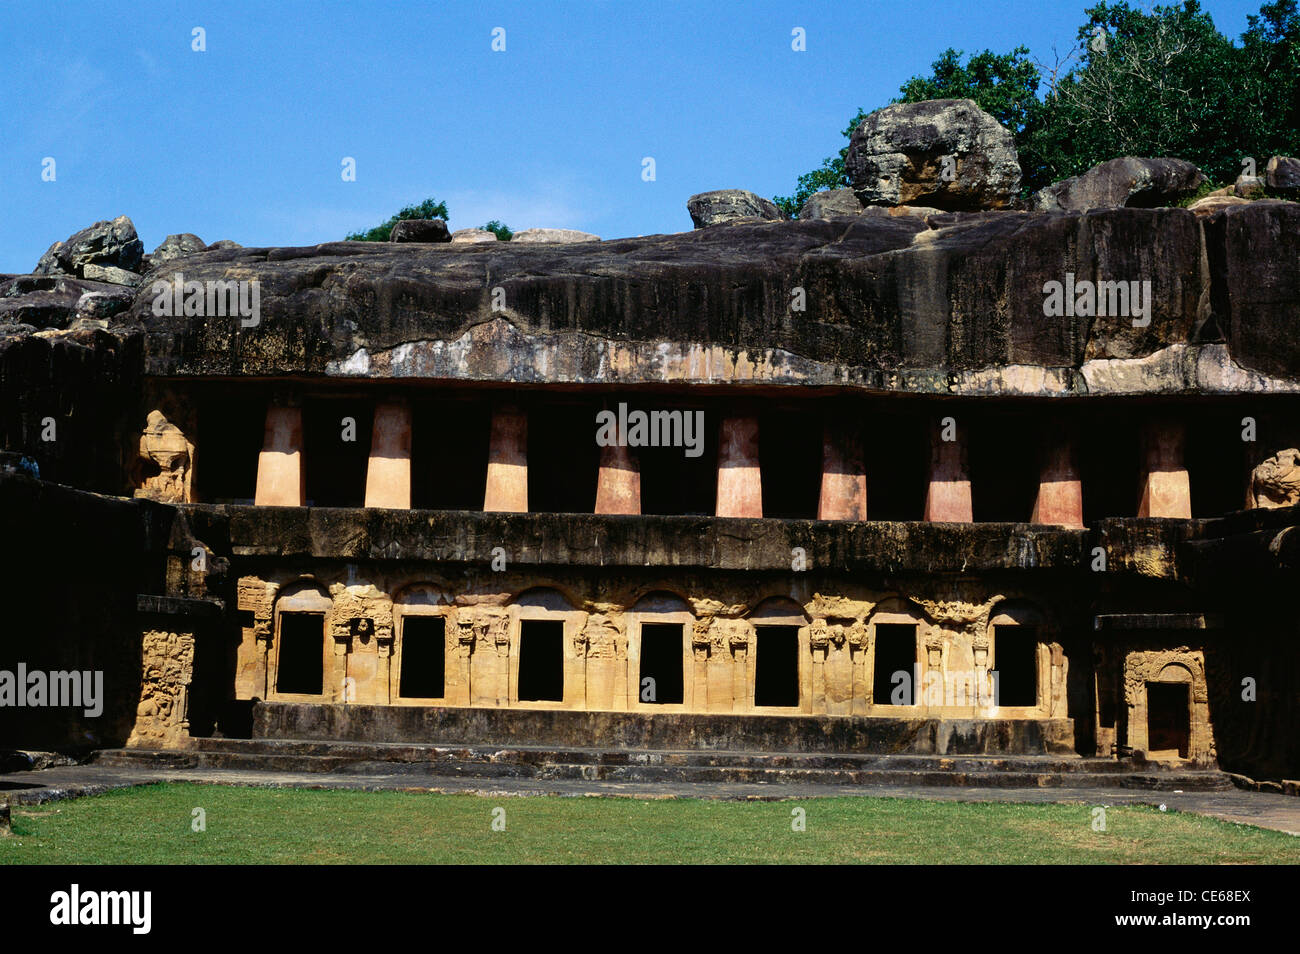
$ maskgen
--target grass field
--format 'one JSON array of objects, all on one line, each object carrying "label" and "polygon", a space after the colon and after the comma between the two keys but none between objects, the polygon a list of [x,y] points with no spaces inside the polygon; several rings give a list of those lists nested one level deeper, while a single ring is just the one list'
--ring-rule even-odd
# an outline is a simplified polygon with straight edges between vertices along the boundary
[{"label": "grass field", "polygon": [[[887,798],[825,798],[771,802],[732,802],[685,799],[645,800],[618,798],[492,797],[392,792],[325,791],[163,783],[39,806],[14,806],[11,835],[0,838],[0,864],[79,863],[720,863],[1227,863],[1300,863],[1300,837],[1145,807],[1107,808],[1105,832],[1093,830],[1093,806],[937,802]],[[806,831],[792,830],[799,808],[805,813]],[[493,830],[493,823],[503,808],[505,830]],[[206,831],[193,831],[200,808]]]}]

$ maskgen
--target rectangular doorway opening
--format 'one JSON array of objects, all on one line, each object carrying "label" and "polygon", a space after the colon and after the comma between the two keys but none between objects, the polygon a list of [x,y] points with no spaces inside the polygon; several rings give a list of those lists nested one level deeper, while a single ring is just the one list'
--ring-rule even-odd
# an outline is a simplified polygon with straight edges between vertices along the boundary
[{"label": "rectangular doorway opening", "polygon": [[774,412],[762,416],[759,425],[759,456],[763,515],[770,518],[817,519],[822,473],[823,441],[820,424],[812,410],[808,409],[797,413]]},{"label": "rectangular doorway opening", "polygon": [[[482,402],[469,399],[447,399],[443,400],[419,400],[413,403],[412,426],[412,508],[419,509],[481,511],[484,503],[491,423],[491,415]],[[454,466],[448,464],[454,449]]]},{"label": "rectangular doorway opening", "polygon": [[586,405],[553,405],[539,404],[529,409],[527,428],[527,496],[529,512],[594,513],[599,461],[599,449],[595,442],[594,410]]},{"label": "rectangular doorway opening", "polygon": [[398,696],[406,698],[442,698],[445,694],[445,616],[403,616],[401,635],[401,664]]},{"label": "rectangular doorway opening", "polygon": [[681,624],[643,623],[640,628],[641,633],[639,687],[639,698],[641,702],[651,704],[682,704],[684,700],[684,655],[683,628]]},{"label": "rectangular doorway opening", "polygon": [[[665,406],[662,398],[628,398],[630,410],[642,410],[657,416],[650,418],[660,436],[659,446],[641,446],[632,450],[639,464],[641,496],[641,513],[645,515],[714,515],[716,507],[716,485],[718,461],[718,424],[714,414],[699,408]],[[690,423],[693,447],[684,446],[688,421]],[[670,439],[665,443],[662,438],[665,427]],[[687,456],[688,450],[698,456]]]},{"label": "rectangular doorway opening", "polygon": [[194,469],[194,478],[199,499],[205,502],[219,503],[252,504],[255,498],[258,462],[263,438],[266,413],[264,402],[225,395],[200,405],[197,446],[203,448],[202,466]]},{"label": "rectangular doorway opening", "polygon": [[276,682],[276,692],[281,693],[320,695],[323,687],[324,639],[324,615],[317,613],[282,613],[279,622],[279,647]]},{"label": "rectangular doorway opening", "polygon": [[916,624],[875,624],[875,646],[872,701],[874,705],[916,705],[914,680],[917,657]]},{"label": "rectangular doorway opening", "polygon": [[519,652],[518,697],[519,701],[563,701],[563,622],[558,620],[522,620]]},{"label": "rectangular doorway opening", "polygon": [[1189,687],[1187,683],[1147,683],[1148,725],[1148,753],[1165,753],[1176,752],[1179,758],[1185,759],[1189,758],[1190,736],[1190,710]]},{"label": "rectangular doorway opening", "polygon": [[758,626],[755,631],[755,707],[794,707],[799,705],[798,650],[798,626]]},{"label": "rectangular doorway opening", "polygon": [[995,627],[994,660],[997,675],[995,704],[1002,707],[1032,707],[1037,705],[1037,661],[1038,633],[1036,627],[1024,625],[1000,625]]},{"label": "rectangular doorway opening", "polygon": [[374,414],[373,402],[356,399],[336,400],[305,401],[303,409],[305,493],[308,505],[320,507],[363,507]]}]

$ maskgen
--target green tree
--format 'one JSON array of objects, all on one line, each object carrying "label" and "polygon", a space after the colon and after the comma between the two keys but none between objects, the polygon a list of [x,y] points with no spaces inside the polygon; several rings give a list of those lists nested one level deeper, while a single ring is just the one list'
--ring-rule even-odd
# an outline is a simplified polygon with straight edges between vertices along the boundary
[{"label": "green tree", "polygon": [[1081,65],[1066,75],[1046,101],[1029,138],[1027,153],[1036,160],[1026,177],[1032,187],[1081,172],[1098,163],[1120,156],[1168,156],[1192,161],[1217,180],[1236,178],[1246,141],[1254,139],[1254,120],[1243,92],[1241,50],[1219,32],[1196,0],[1187,0],[1179,6],[1155,6],[1149,13],[1131,8],[1127,2],[1101,3],[1084,11],[1088,19],[1079,30]]},{"label": "green tree", "polygon": [[[1231,182],[1242,170],[1243,159],[1254,158],[1260,174],[1269,155],[1300,153],[1300,17],[1298,0],[1269,0],[1248,21],[1238,44],[1220,32],[1197,0],[1140,9],[1104,1],[1086,9],[1075,47],[1053,65],[1030,60],[1024,46],[1002,55],[986,50],[963,62],[960,51],[945,49],[926,76],[915,76],[902,85],[897,103],[942,98],[970,98],[1013,132],[1021,164],[1023,189],[1026,193],[1119,156],[1168,156],[1193,161],[1215,182]],[[813,191],[849,185],[844,169],[847,147],[798,179],[795,194],[774,200],[792,216]],[[849,137],[864,114],[861,109],[844,134]]]},{"label": "green tree", "polygon": [[389,241],[394,224],[401,220],[442,218],[445,222],[449,217],[446,203],[429,198],[419,204],[405,207],[382,224],[366,231],[347,234],[345,241],[361,241],[384,242]]},{"label": "green tree", "polygon": [[1029,50],[1021,45],[1007,54],[996,54],[989,50],[973,55],[964,66],[961,62],[961,52],[951,48],[944,51],[932,65],[929,77],[915,76],[902,85],[898,102],[911,103],[937,99],[970,99],[1014,134],[1020,134],[1030,123],[1038,104],[1037,93],[1040,80],[1039,70],[1029,58]]},{"label": "green tree", "polygon": [[482,228],[495,234],[499,241],[510,241],[514,233],[507,225],[498,220],[492,220],[482,226]]},{"label": "green tree", "polygon": [[1262,5],[1259,15],[1248,16],[1248,30],[1241,36],[1243,68],[1241,72],[1245,98],[1260,117],[1257,129],[1259,160],[1274,154],[1296,155],[1300,150],[1300,18],[1296,0],[1280,0]]}]

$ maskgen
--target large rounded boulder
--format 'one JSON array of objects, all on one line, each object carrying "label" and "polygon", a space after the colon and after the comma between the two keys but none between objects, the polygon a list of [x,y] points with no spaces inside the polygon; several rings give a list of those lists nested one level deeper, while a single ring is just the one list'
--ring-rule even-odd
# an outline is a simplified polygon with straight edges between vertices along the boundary
[{"label": "large rounded boulder", "polygon": [[143,254],[143,244],[139,239],[132,221],[127,216],[120,216],[110,221],[100,221],[76,233],[63,242],[56,242],[42,257],[35,270],[35,274],[52,275],[62,274],[82,277],[87,265],[108,266],[134,272],[139,268]]},{"label": "large rounded boulder", "polygon": [[1030,208],[1036,211],[1084,211],[1134,207],[1153,208],[1170,206],[1195,193],[1205,180],[1199,169],[1191,162],[1174,158],[1121,157],[1098,164],[1079,176],[1056,182],[1036,192],[1030,199]]},{"label": "large rounded boulder", "polygon": [[442,243],[451,241],[451,234],[444,219],[437,218],[432,219],[410,219],[398,221],[392,228],[389,241],[397,243]]},{"label": "large rounded boulder", "polygon": [[852,134],[845,167],[856,197],[865,205],[922,205],[950,211],[973,211],[1005,208],[1013,202],[1020,188],[1021,171],[1012,133],[970,99],[930,101],[891,105],[866,116]]},{"label": "large rounded boulder", "polygon": [[773,202],[747,190],[735,189],[722,189],[692,195],[687,202],[688,212],[696,229],[717,225],[756,219],[778,221],[786,217]]}]

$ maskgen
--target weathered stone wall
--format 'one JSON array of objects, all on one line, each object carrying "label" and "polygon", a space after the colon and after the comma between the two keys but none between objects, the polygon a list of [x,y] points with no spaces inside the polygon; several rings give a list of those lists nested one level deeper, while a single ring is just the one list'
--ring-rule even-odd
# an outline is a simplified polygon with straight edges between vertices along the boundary
[{"label": "weathered stone wall", "polygon": [[[550,383],[723,383],[815,385],[936,393],[1058,395],[1296,390],[1300,351],[1291,332],[1300,304],[1300,204],[1264,200],[1229,208],[1205,221],[1183,209],[1122,209],[1084,213],[957,213],[905,219],[882,217],[734,225],[679,234],[562,246],[333,243],[312,248],[214,250],[184,260],[185,279],[259,281],[260,322],[245,328],[238,318],[156,317],[145,287],[119,327],[145,329],[145,371],[156,376],[278,376],[292,374]],[[1044,286],[1069,272],[1082,280],[1151,282],[1150,320],[1044,314]],[[802,310],[791,307],[796,288],[802,290]]]},{"label": "weathered stone wall", "polygon": [[[235,687],[237,698],[387,705],[428,705],[430,699],[404,699],[399,692],[403,645],[402,621],[413,614],[444,617],[446,690],[435,704],[662,711],[638,696],[640,628],[645,622],[681,626],[685,692],[677,711],[754,713],[756,635],[766,625],[798,626],[798,701],[788,713],[840,715],[897,714],[892,701],[873,698],[875,628],[878,622],[916,626],[914,713],[953,717],[985,716],[1067,718],[1068,661],[1062,643],[1075,637],[1045,604],[1070,605],[1051,587],[992,589],[986,581],[913,578],[896,587],[772,573],[735,574],[608,571],[601,573],[530,569],[487,574],[448,567],[429,568],[398,563],[379,566],[319,564],[309,576],[296,567],[239,577],[238,610],[245,615]],[[282,614],[297,611],[323,614],[323,692],[315,701],[277,691],[276,672]],[[1014,625],[1032,620],[1039,641],[1036,704],[1012,708],[994,706],[989,672],[996,660],[994,624]],[[536,703],[521,700],[517,691],[522,619],[552,619],[564,624],[564,687],[562,700]]]},{"label": "weathered stone wall", "polygon": [[[87,716],[85,706],[27,708],[0,704],[0,747],[46,748],[71,751],[123,745],[135,730],[139,742],[176,742],[183,738],[187,688],[194,665],[194,634],[218,628],[226,558],[196,538],[195,530],[225,550],[220,514],[197,512],[187,514],[152,502],[102,496],[19,475],[0,473],[0,512],[3,516],[6,579],[11,595],[4,635],[0,639],[0,671],[80,672],[102,680],[101,713]],[[209,659],[204,665],[222,670],[222,699],[228,694],[229,668]],[[218,656],[220,648],[212,643],[208,653]]]},{"label": "weathered stone wall", "polygon": [[0,638],[0,669],[13,674],[21,663],[28,671],[102,673],[102,714],[87,717],[84,707],[0,708],[0,747],[15,747],[84,750],[123,744],[131,731],[140,694],[142,673],[136,603],[143,553],[139,508],[133,503],[75,491],[43,481],[0,475],[0,511],[4,521],[3,543],[8,597],[4,630]]},{"label": "weathered stone wall", "polygon": [[[0,508],[15,516],[17,616],[0,668],[103,669],[106,714],[94,721],[67,710],[0,710],[6,737],[29,747],[123,744],[182,745],[187,731],[206,734],[235,697],[276,699],[277,612],[291,599],[323,614],[323,692],[298,702],[516,708],[520,620],[556,619],[564,625],[565,695],[554,703],[526,703],[532,709],[754,714],[754,626],[797,625],[799,704],[789,714],[829,717],[880,713],[871,690],[875,624],[915,620],[920,675],[997,669],[996,625],[1038,619],[1037,704],[1011,716],[1074,723],[1074,746],[1087,753],[1142,741],[1126,727],[1141,721],[1142,685],[1162,681],[1170,664],[1188,669],[1196,707],[1192,755],[1258,777],[1292,777],[1298,761],[1291,731],[1297,713],[1295,631],[1271,611],[1300,568],[1295,508],[1259,509],[1216,520],[1110,520],[1089,531],[996,524],[855,523],[779,520],[179,505],[103,497],[9,474],[0,478]],[[685,690],[681,704],[659,710],[638,699],[637,631],[651,621],[683,625]],[[445,616],[446,690],[441,700],[400,698],[403,620],[429,614]],[[1202,632],[1100,636],[1091,630],[1097,613],[1215,615],[1227,620]],[[1094,697],[1093,679],[1109,672],[1125,735],[1092,734],[1105,699]],[[972,718],[972,707],[930,706],[918,710],[958,720]],[[1256,701],[1236,700],[1247,675],[1257,683]],[[804,548],[804,571],[790,564],[796,548]],[[1092,566],[1096,547],[1107,557],[1104,572]],[[503,552],[505,570],[491,568]]]},{"label": "weathered stone wall", "polygon": [[137,334],[113,335],[101,330],[85,330],[56,335],[0,335],[0,449],[25,455],[36,462],[44,479],[106,493],[130,493],[129,460],[120,439],[134,424],[140,387],[141,337]]}]

